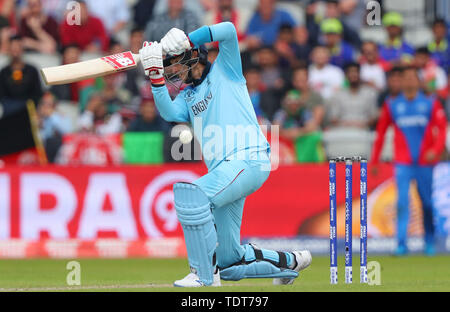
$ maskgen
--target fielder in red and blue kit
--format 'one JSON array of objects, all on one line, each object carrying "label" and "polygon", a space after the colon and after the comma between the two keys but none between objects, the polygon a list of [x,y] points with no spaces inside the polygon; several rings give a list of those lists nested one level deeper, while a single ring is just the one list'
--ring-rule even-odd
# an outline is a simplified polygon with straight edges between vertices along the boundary
[{"label": "fielder in red and blue kit", "polygon": [[[419,83],[417,83],[417,91],[409,91],[407,97],[405,92],[396,97],[388,99],[384,105],[377,127],[377,133],[371,160],[374,166],[378,163],[384,140],[384,134],[391,124],[394,128],[394,151],[395,177],[398,191],[397,212],[397,237],[398,241],[397,254],[402,255],[408,252],[406,243],[407,239],[407,230],[409,218],[409,186],[412,179],[416,180],[419,194],[422,204],[424,218],[425,240],[425,253],[430,255],[434,254],[434,234],[432,196],[432,173],[434,165],[438,162],[441,154],[445,148],[446,130],[447,123],[444,110],[440,102],[435,97],[426,95],[418,89]],[[417,76],[416,69],[404,71],[403,76],[405,80],[406,71],[413,72]]]}]

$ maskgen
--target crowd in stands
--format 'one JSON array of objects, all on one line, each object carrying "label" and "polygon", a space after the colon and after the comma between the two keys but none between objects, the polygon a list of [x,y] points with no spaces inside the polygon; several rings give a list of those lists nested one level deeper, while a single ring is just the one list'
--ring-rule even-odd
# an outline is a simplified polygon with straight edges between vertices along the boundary
[{"label": "crowd in stands", "polygon": [[[363,41],[358,31],[364,26],[365,14],[359,10],[361,0],[329,0],[283,1],[300,6],[305,17],[301,22],[290,12],[280,7],[276,0],[258,0],[255,10],[248,16],[236,8],[236,0],[195,1],[181,0],[135,0],[131,8],[128,0],[107,0],[108,4],[98,0],[79,0],[79,15],[71,15],[77,8],[67,7],[69,0],[0,0],[0,53],[9,56],[8,65],[0,70],[0,99],[32,99],[36,102],[42,139],[49,153],[55,153],[62,141],[54,139],[70,133],[87,132],[103,135],[128,132],[162,132],[168,134],[174,125],[166,122],[159,116],[154,104],[149,83],[140,68],[98,79],[47,88],[40,84],[39,69],[24,61],[24,53],[59,54],[63,65],[80,61],[83,54],[110,55],[128,50],[138,53],[143,41],[160,40],[170,28],[177,27],[188,33],[205,24],[230,21],[236,26],[242,54],[243,69],[249,92],[260,124],[280,126],[280,138],[289,144],[294,144],[300,138],[338,128],[355,129],[359,131],[371,131],[375,128],[381,107],[387,98],[401,93],[401,71],[403,66],[416,66],[422,80],[424,93],[440,98],[450,118],[449,76],[450,64],[450,47],[446,21],[437,18],[431,26],[433,38],[425,47],[413,46],[403,38],[404,28],[402,15],[396,12],[383,12],[382,26],[387,34],[387,42]],[[219,53],[216,43],[208,46],[210,63]]]}]

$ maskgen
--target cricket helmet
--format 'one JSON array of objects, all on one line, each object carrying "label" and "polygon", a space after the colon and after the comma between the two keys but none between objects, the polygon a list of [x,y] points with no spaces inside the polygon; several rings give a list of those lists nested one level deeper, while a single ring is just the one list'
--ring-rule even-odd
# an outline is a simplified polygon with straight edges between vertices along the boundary
[{"label": "cricket helmet", "polygon": [[[164,74],[166,81],[170,83],[179,90],[185,84],[190,84],[194,82],[191,71],[192,67],[193,67],[199,63],[203,65],[207,65],[208,61],[208,52],[207,48],[203,45],[195,47],[191,50],[187,50],[180,55],[172,55],[168,54],[165,58],[163,63],[165,70]],[[186,76],[182,81],[181,77],[187,72]]]}]

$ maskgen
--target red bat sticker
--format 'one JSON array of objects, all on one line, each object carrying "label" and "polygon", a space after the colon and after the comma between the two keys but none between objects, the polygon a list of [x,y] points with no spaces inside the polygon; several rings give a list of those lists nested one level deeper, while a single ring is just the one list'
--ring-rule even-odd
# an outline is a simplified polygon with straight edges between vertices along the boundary
[{"label": "red bat sticker", "polygon": [[123,52],[125,53],[121,53],[101,58],[102,60],[106,62],[112,66],[116,69],[123,69],[136,65],[136,63],[131,52]]}]

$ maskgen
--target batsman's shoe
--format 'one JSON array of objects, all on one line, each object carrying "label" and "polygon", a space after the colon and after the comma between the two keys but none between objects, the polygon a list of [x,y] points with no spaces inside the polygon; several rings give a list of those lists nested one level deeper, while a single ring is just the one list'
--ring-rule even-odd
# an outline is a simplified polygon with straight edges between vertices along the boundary
[{"label": "batsman's shoe", "polygon": [[[209,285],[206,285],[201,281],[199,277],[195,272],[191,272],[184,278],[180,280],[175,281],[174,283],[174,287],[200,287],[207,286]],[[219,270],[217,270],[213,277],[213,282],[210,286],[215,287],[220,287],[221,285],[220,275]]]},{"label": "batsman's shoe", "polygon": [[[300,272],[300,271],[305,269],[310,265],[312,261],[312,257],[310,251],[306,250],[302,250],[304,251],[295,251],[291,253],[295,256],[296,264],[296,266],[292,269],[296,271],[296,272]],[[274,279],[273,280],[273,284],[276,285],[288,285],[293,284],[293,283],[295,279],[293,278],[276,278]]]}]

